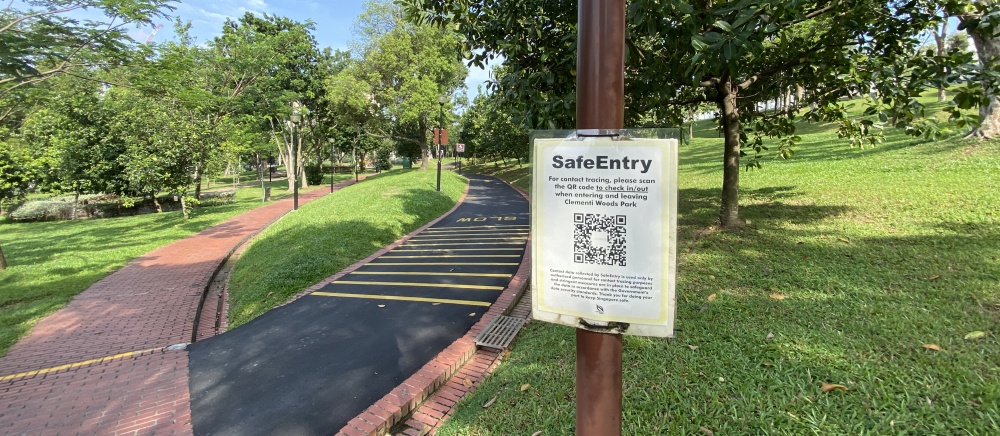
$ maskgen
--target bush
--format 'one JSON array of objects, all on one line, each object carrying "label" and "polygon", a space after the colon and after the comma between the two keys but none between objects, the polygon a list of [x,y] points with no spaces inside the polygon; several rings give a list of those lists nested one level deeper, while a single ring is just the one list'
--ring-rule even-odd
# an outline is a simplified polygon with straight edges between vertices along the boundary
[{"label": "bush", "polygon": [[14,221],[42,221],[65,220],[70,218],[72,213],[72,202],[46,200],[36,200],[27,202],[10,213],[10,218]]},{"label": "bush", "polygon": [[392,164],[391,155],[392,149],[388,147],[382,147],[376,151],[375,164],[378,170],[382,171],[386,171],[392,169]]},{"label": "bush", "polygon": [[305,175],[308,185],[318,185],[323,183],[323,173],[318,165],[306,165],[304,168]]},{"label": "bush", "polygon": [[[236,194],[236,189],[231,190],[213,191],[201,192],[201,202],[208,202],[205,204],[228,204],[233,202]],[[199,204],[190,201],[186,198],[185,198],[189,206],[193,206]]]}]

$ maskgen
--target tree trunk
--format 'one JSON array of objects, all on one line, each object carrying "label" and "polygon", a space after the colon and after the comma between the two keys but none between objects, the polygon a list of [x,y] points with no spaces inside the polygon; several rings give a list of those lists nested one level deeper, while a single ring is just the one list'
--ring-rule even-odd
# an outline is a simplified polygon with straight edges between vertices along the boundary
[{"label": "tree trunk", "polygon": [[[989,103],[980,107],[981,125],[969,135],[987,139],[997,138],[1000,134],[1000,96],[996,93],[1000,90],[993,87],[985,80],[983,84],[984,91],[989,99]],[[993,37],[984,29],[978,29],[969,28],[967,32],[973,40],[981,64],[986,68],[995,68],[1000,61],[1000,38]]]},{"label": "tree trunk", "polygon": [[187,209],[185,199],[183,194],[181,194],[180,197],[180,202],[182,213],[183,219],[186,220],[189,218],[188,210]]},{"label": "tree trunk", "polygon": [[[945,56],[946,52],[947,26],[948,25],[947,20],[948,16],[947,13],[944,14],[945,20],[941,25],[940,29],[936,29],[932,32],[936,43],[937,53],[939,57]],[[938,101],[943,102],[947,100],[947,93],[946,88],[943,84],[938,87]]]},{"label": "tree trunk", "polygon": [[738,191],[740,166],[740,117],[737,105],[737,94],[738,90],[732,82],[732,78],[727,75],[716,87],[719,95],[718,100],[722,115],[723,127],[725,141],[724,150],[724,171],[719,223],[722,228],[742,228],[745,224],[739,217]]},{"label": "tree trunk", "polygon": [[200,199],[202,188],[202,179],[201,162],[195,164],[195,191],[194,196],[196,199]]},{"label": "tree trunk", "polygon": [[305,159],[303,155],[301,133],[298,133],[297,136],[297,144],[296,144],[298,156],[298,162],[296,162],[296,167],[297,171],[296,176],[301,181],[300,188],[308,187],[308,179],[304,175],[304,165]]},{"label": "tree trunk", "polygon": [[285,161],[286,171],[286,175],[288,186],[288,191],[293,191],[295,186],[297,173],[297,163],[293,157],[295,151],[294,140],[294,127],[291,128],[290,136],[286,143],[286,154],[283,156]]},{"label": "tree trunk", "polygon": [[421,133],[424,146],[421,149],[421,163],[420,170],[427,170],[429,167],[429,163],[431,151],[432,146],[428,144],[426,137],[427,127],[425,120],[421,119],[418,126]]},{"label": "tree trunk", "polygon": [[6,269],[8,265],[2,249],[2,245],[0,245],[0,271],[2,271]]}]

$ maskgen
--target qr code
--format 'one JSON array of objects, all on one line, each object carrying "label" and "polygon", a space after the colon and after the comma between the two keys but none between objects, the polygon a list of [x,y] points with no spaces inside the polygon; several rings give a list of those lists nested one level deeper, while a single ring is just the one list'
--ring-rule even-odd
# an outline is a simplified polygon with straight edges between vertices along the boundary
[{"label": "qr code", "polygon": [[613,215],[582,213],[574,213],[573,217],[574,225],[574,263],[626,266],[627,245],[626,228],[626,215]]}]

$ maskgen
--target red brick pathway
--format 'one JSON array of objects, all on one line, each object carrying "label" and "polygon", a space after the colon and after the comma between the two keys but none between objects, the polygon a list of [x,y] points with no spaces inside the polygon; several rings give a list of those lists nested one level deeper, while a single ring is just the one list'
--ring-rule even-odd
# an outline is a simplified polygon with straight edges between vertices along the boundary
[{"label": "red brick pathway", "polygon": [[[202,294],[214,272],[236,247],[290,210],[292,199],[288,198],[247,212],[192,236],[157,249],[135,260],[96,283],[73,299],[66,307],[38,323],[28,337],[21,340],[0,361],[0,434],[62,435],[67,434],[191,434],[188,388],[187,353],[167,350],[170,345],[190,342],[196,313]],[[300,205],[329,193],[325,188],[299,194]],[[355,183],[350,180],[337,184],[338,189]]]}]

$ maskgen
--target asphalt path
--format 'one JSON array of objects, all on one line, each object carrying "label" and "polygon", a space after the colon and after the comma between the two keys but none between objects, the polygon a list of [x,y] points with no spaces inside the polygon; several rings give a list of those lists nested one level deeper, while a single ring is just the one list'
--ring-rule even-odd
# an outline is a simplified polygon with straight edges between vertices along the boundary
[{"label": "asphalt path", "polygon": [[470,185],[466,200],[451,214],[405,243],[313,293],[267,313],[231,331],[189,346],[192,423],[195,435],[330,435],[394,388],[470,329],[507,285],[520,264],[528,233],[529,206],[524,197],[493,177],[469,175]]}]

